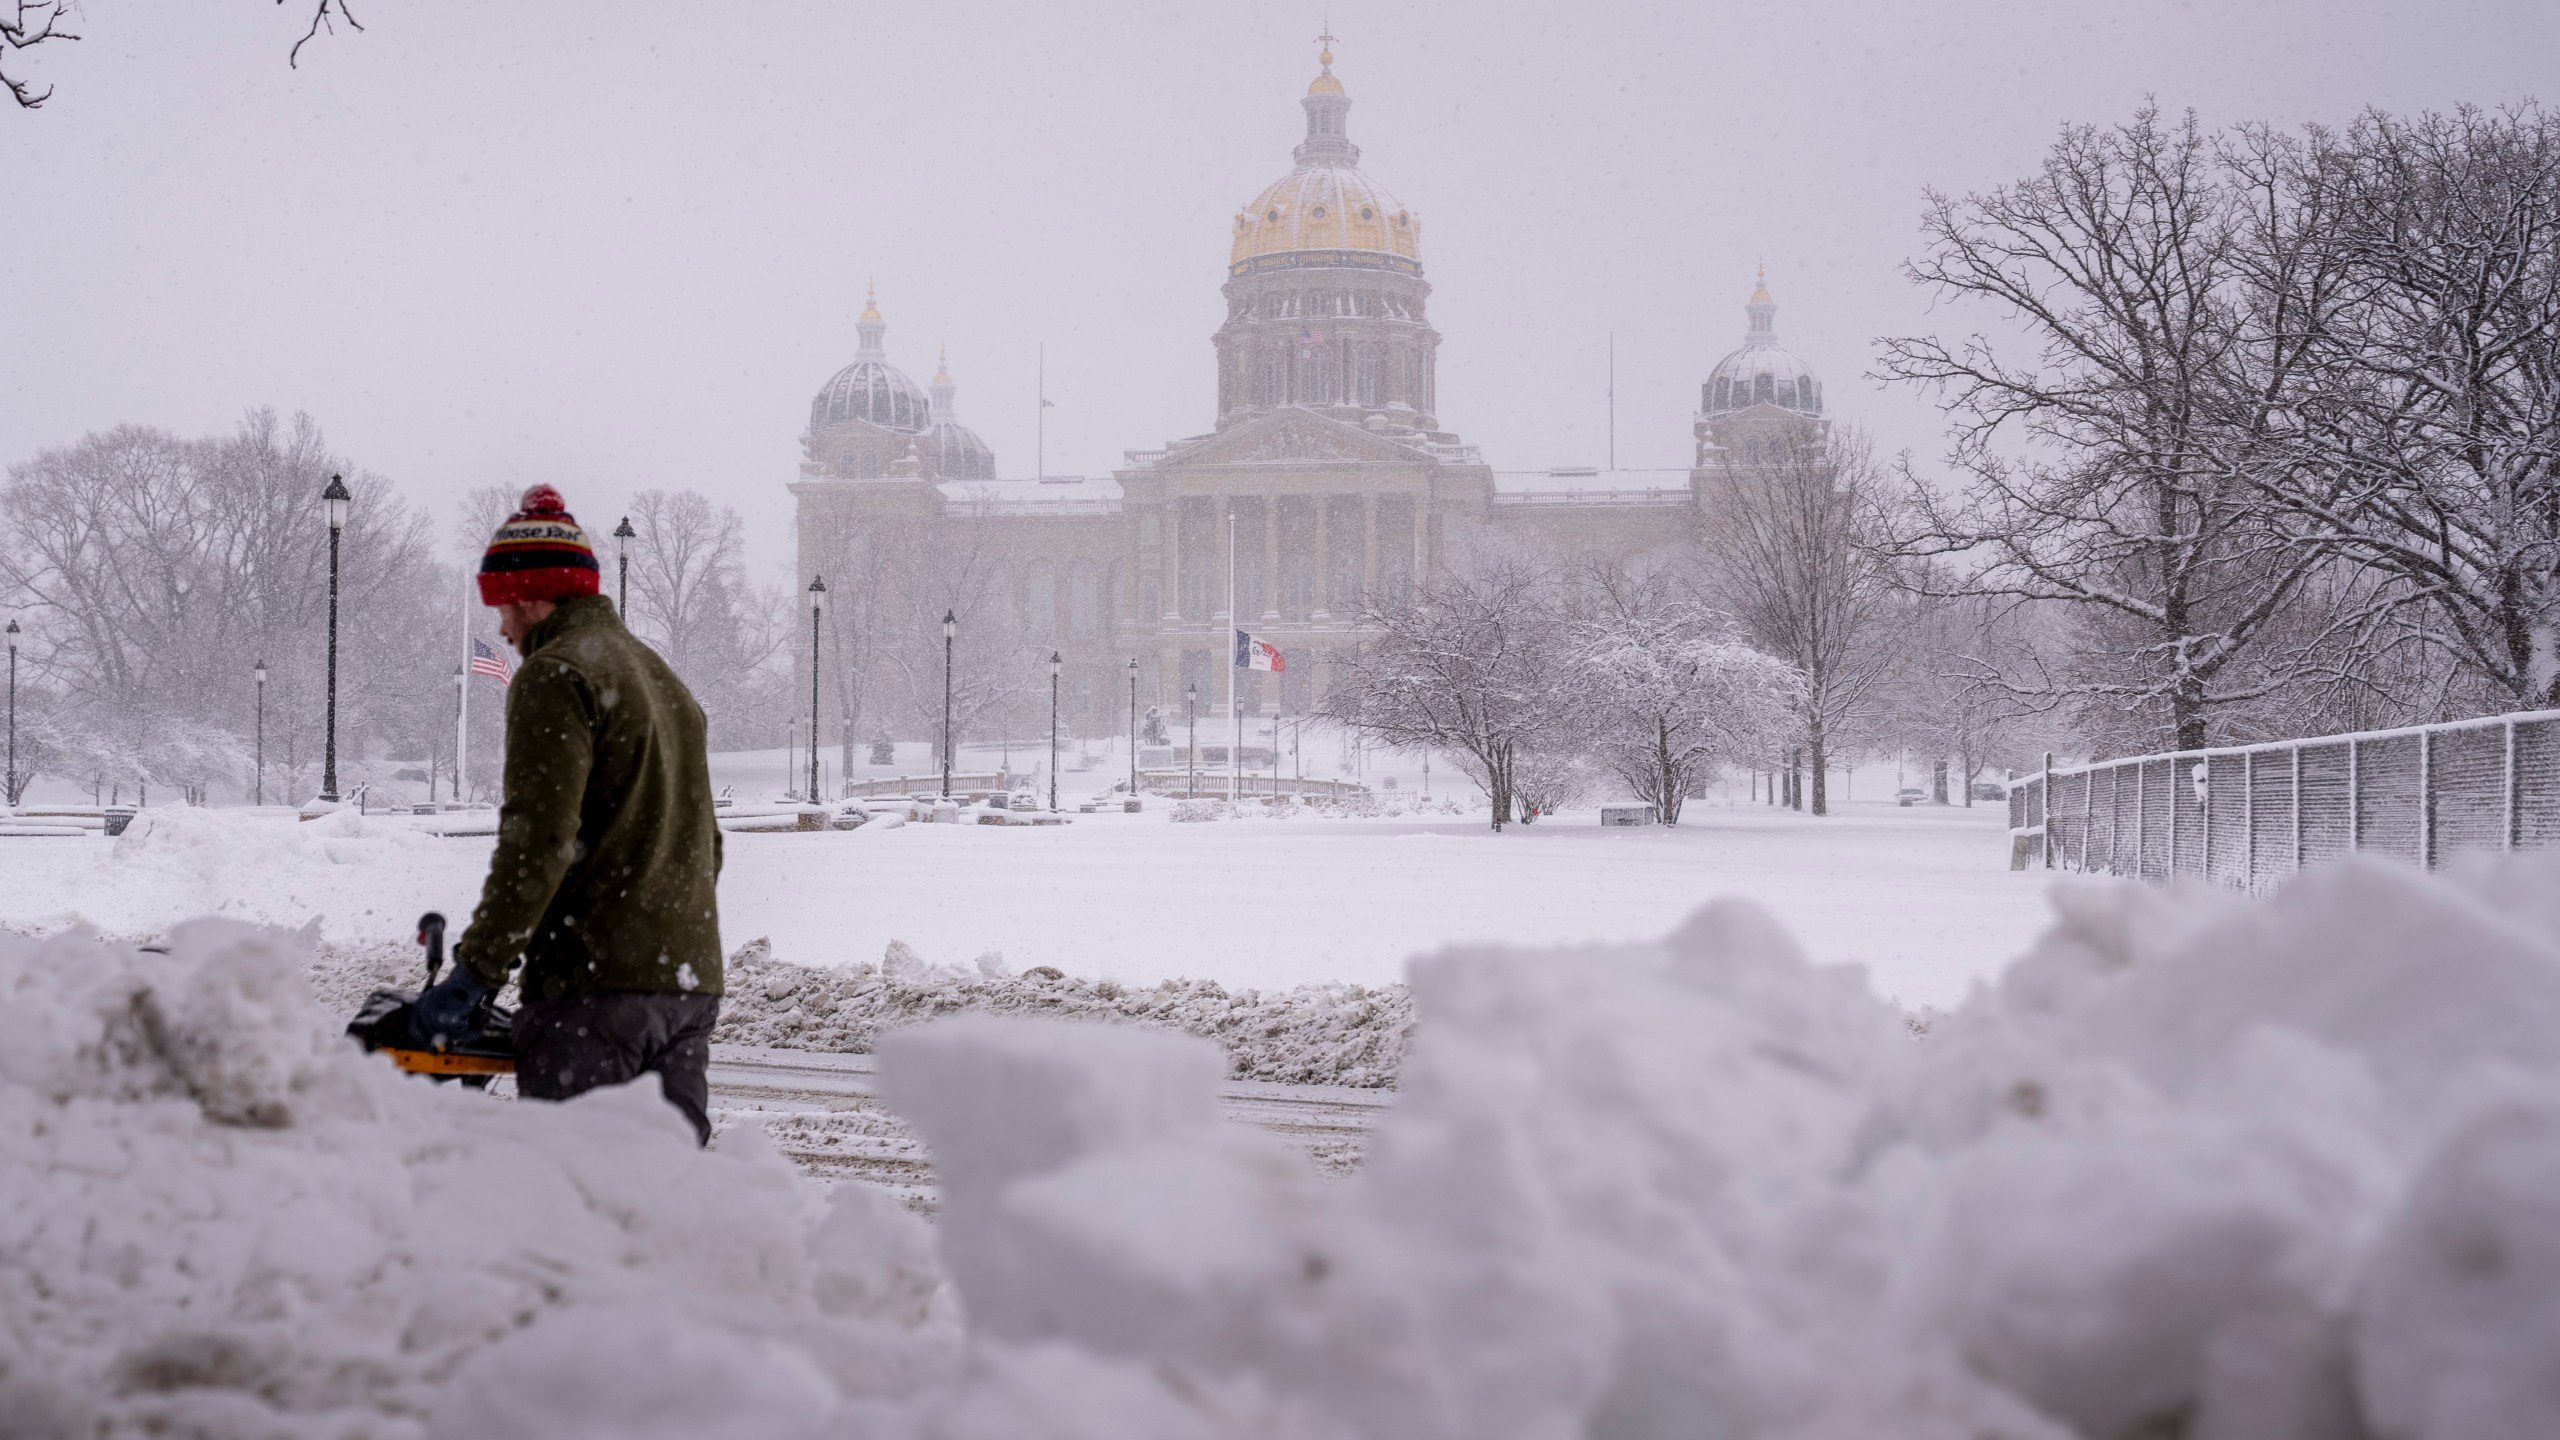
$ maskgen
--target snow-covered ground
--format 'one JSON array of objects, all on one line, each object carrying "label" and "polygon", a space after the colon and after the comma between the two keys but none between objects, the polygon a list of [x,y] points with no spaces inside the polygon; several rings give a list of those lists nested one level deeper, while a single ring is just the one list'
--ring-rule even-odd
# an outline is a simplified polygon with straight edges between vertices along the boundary
[{"label": "snow-covered ground", "polygon": [[81,936],[0,939],[0,1431],[14,1436],[769,1437],[773,1440],[1538,1440],[1707,1434],[1757,1440],[2540,1440],[2560,1425],[2560,858],[2503,858],[2436,879],[2365,860],[2312,871],[2270,901],[2078,879],[2026,957],[1922,1029],[1846,971],[1811,964],[1767,911],[1727,900],[1638,945],[1451,947],[1414,964],[1415,1046],[1354,1175],[1330,1179],[1276,1137],[1220,1120],[1226,1058],[1206,1039],[1105,1023],[978,1014],[917,1024],[882,1037],[878,1094],[923,1140],[941,1201],[931,1226],[867,1183],[819,1191],[756,1124],[733,1124],[706,1155],[646,1081],[552,1107],[437,1088],[354,1051],[310,988],[307,937],[219,921],[177,927],[161,954]]},{"label": "snow-covered ground", "polygon": [[[813,834],[732,834],[720,896],[727,949],[765,937],[776,960],[815,967],[877,963],[894,939],[931,962],[964,966],[991,949],[1016,971],[1047,964],[1075,977],[1140,985],[1184,977],[1235,988],[1399,981],[1408,957],[1448,944],[1625,942],[1656,936],[1710,898],[1748,896],[1780,917],[1818,961],[1863,963],[1880,993],[1909,1006],[1947,1006],[2023,947],[2045,917],[2042,877],[2007,872],[2001,807],[1899,809],[1870,800],[1822,821],[1750,805],[1696,802],[1678,829],[1603,830],[1583,811],[1493,836],[1477,816],[1412,819],[1260,819],[1174,824],[1161,803],[1144,813],[1080,815],[1058,829],[923,825]],[[126,839],[0,839],[0,927],[46,932],[82,920],[112,935],[150,935],[190,915],[217,914],[297,927],[317,918],[324,939],[351,946],[406,940],[420,911],[465,915],[478,895],[490,841],[415,834],[404,819],[297,822],[285,814],[155,807]]]}]

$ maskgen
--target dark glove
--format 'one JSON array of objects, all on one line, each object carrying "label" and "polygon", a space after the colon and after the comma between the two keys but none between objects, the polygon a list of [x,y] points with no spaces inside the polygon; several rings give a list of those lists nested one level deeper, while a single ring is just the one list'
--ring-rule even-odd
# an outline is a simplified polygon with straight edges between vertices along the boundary
[{"label": "dark glove", "polygon": [[412,1009],[412,1030],[419,1040],[438,1051],[470,1034],[473,1013],[495,992],[467,966],[457,960],[444,976],[419,995]]}]

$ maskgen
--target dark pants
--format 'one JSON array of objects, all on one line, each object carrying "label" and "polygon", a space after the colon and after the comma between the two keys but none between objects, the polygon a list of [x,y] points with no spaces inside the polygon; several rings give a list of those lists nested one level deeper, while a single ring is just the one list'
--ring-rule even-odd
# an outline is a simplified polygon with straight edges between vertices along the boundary
[{"label": "dark pants", "polygon": [[709,1137],[707,1063],[719,1002],[716,996],[650,992],[608,992],[521,1005],[512,1028],[518,1093],[531,1099],[567,1100],[596,1087],[625,1083],[646,1072],[657,1072],[664,1097],[686,1117],[706,1145]]}]

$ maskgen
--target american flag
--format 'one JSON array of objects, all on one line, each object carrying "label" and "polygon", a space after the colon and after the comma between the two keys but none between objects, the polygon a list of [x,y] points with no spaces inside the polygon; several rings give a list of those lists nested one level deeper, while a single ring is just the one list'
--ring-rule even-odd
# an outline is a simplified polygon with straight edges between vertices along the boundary
[{"label": "american flag", "polygon": [[503,685],[511,681],[511,667],[503,655],[494,651],[475,637],[471,643],[470,674],[483,675],[498,679]]}]

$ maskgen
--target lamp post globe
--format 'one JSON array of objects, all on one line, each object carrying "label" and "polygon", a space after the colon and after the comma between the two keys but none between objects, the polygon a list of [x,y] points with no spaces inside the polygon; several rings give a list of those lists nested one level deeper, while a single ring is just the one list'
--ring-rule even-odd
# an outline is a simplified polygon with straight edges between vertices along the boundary
[{"label": "lamp post globe", "polygon": [[1059,730],[1058,725],[1060,682],[1062,666],[1062,654],[1054,649],[1048,663],[1052,685],[1052,702],[1049,729],[1049,808],[1053,813],[1058,807],[1057,759]]},{"label": "lamp post globe", "polygon": [[263,706],[264,692],[268,677],[267,669],[261,658],[252,663],[256,697],[255,750],[255,804],[264,806],[263,777]]},{"label": "lamp post globe", "polygon": [[627,596],[630,543],[637,535],[626,514],[612,533],[616,542],[618,565],[617,613],[628,621]]},{"label": "lamp post globe", "polygon": [[942,630],[945,643],[945,681],[941,746],[942,774],[941,797],[948,800],[952,792],[953,746],[953,665],[956,634],[956,611],[947,609],[942,622]]},{"label": "lamp post globe", "polygon": [[809,588],[811,623],[811,724],[808,733],[810,740],[808,755],[808,797],[811,804],[819,802],[819,754],[816,743],[819,726],[820,687],[819,682],[820,647],[819,643],[821,611],[826,591],[822,576],[814,576]]},{"label": "lamp post globe", "polygon": [[340,574],[340,538],[348,517],[352,497],[340,475],[333,474],[322,496],[329,532],[329,574],[326,682],[326,725],[323,781],[320,800],[334,805],[339,799],[337,768],[338,633]]}]

